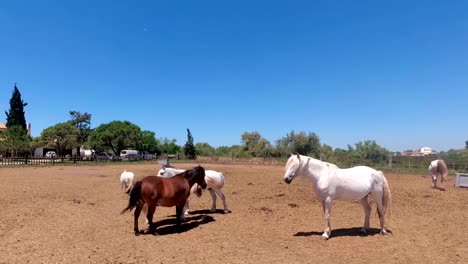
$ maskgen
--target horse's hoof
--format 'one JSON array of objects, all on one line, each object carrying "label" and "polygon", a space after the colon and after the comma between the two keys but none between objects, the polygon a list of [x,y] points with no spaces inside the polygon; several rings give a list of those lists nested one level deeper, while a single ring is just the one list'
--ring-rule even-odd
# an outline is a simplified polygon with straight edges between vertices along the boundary
[{"label": "horse's hoof", "polygon": [[230,210],[224,210],[224,214],[232,213],[232,211]]},{"label": "horse's hoof", "polygon": [[322,240],[326,240],[325,241],[329,239],[329,237],[324,235],[322,235]]},{"label": "horse's hoof", "polygon": [[216,213],[217,210],[215,209],[211,209],[210,212],[212,213]]},{"label": "horse's hoof", "polygon": [[363,228],[364,229],[360,229],[359,233],[362,235],[368,235],[367,229]]},{"label": "horse's hoof", "polygon": [[135,236],[138,236],[142,233],[140,231],[136,231],[134,232]]},{"label": "horse's hoof", "polygon": [[383,234],[383,236],[388,234],[386,230],[382,230],[380,233],[382,236]]}]

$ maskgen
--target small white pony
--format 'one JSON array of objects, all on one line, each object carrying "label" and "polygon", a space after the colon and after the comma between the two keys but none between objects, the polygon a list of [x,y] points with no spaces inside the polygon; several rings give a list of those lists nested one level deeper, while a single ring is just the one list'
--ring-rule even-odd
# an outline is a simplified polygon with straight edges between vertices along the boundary
[{"label": "small white pony", "polygon": [[133,172],[127,172],[125,169],[124,171],[120,177],[121,189],[123,189],[125,193],[129,193],[135,183],[135,176]]},{"label": "small white pony", "polygon": [[295,176],[306,176],[311,178],[313,184],[313,188],[322,205],[325,219],[325,229],[322,238],[326,240],[330,237],[331,231],[330,223],[332,204],[333,200],[343,200],[352,201],[359,200],[364,209],[365,215],[364,225],[360,232],[366,233],[370,228],[370,223],[369,221],[371,208],[368,201],[368,195],[371,194],[377,204],[381,230],[381,234],[386,235],[387,231],[385,227],[385,215],[391,204],[391,195],[388,183],[383,173],[366,166],[359,166],[346,169],[340,169],[336,165],[297,154],[293,155],[289,158],[285,167],[286,171],[283,178],[287,184],[291,183]]},{"label": "small white pony", "polygon": [[[232,212],[228,208],[226,201],[225,196],[221,190],[224,185],[224,175],[219,172],[211,170],[205,170],[205,180],[207,184],[207,188],[211,195],[212,199],[212,203],[211,212],[216,212],[216,198],[217,200],[216,194],[220,197],[223,203],[224,213]],[[185,170],[166,166],[162,166],[162,168],[158,172],[157,176],[162,177],[172,177],[176,175],[185,171]],[[196,184],[192,188],[190,192],[197,194],[200,198],[202,189]],[[186,205],[184,209],[184,215],[188,215],[189,211],[189,202],[190,196],[187,200]]]},{"label": "small white pony", "polygon": [[428,168],[429,173],[432,177],[432,188],[437,188],[437,178],[440,177],[440,183],[441,187],[440,190],[445,190],[443,186],[443,183],[446,178],[448,171],[446,164],[443,160],[439,159],[431,162]]}]

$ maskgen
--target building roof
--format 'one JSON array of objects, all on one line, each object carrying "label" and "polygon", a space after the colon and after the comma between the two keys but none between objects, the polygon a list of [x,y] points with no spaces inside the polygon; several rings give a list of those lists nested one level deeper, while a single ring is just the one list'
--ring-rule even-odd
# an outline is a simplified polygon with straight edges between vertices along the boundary
[{"label": "building roof", "polygon": [[5,130],[7,128],[5,124],[0,122],[0,130]]}]

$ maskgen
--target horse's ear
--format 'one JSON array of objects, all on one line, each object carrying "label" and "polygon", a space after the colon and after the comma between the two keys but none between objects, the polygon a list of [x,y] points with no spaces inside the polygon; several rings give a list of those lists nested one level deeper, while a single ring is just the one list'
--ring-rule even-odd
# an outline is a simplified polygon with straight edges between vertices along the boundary
[{"label": "horse's ear", "polygon": [[300,155],[298,153],[296,154],[298,159],[300,160]]}]

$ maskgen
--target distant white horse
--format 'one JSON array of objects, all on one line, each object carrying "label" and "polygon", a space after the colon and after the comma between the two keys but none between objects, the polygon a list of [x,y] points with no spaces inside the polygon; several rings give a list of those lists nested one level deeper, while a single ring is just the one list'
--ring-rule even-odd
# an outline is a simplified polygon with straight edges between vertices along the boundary
[{"label": "distant white horse", "polygon": [[340,169],[336,165],[297,154],[293,155],[289,158],[285,167],[284,181],[288,184],[293,180],[295,176],[306,176],[311,178],[314,190],[322,204],[325,220],[325,229],[322,238],[326,240],[330,237],[331,231],[330,223],[332,204],[333,200],[345,200],[350,201],[359,200],[364,209],[365,215],[364,225],[360,232],[366,233],[370,228],[370,214],[371,208],[368,201],[368,195],[371,193],[378,207],[378,212],[380,220],[381,234],[385,235],[387,232],[385,225],[385,215],[391,204],[391,194],[388,183],[383,173],[366,166],[361,166],[344,169]]},{"label": "distant white horse", "polygon": [[437,178],[440,177],[440,180],[441,190],[445,190],[443,186],[443,183],[446,178],[448,171],[446,164],[443,160],[439,159],[431,162],[428,168],[429,173],[432,177],[432,186],[433,188],[437,188]]},{"label": "distant white horse", "polygon": [[[222,187],[224,186],[224,176],[222,173],[212,170],[205,170],[205,180],[207,184],[207,188],[211,195],[212,199],[212,203],[211,212],[216,212],[216,198],[217,200],[216,194],[220,197],[223,203],[224,211],[225,213],[229,213],[230,211],[228,208],[226,201],[225,196],[222,191]],[[166,166],[162,166],[162,168],[158,172],[157,176],[164,177],[172,177],[176,175],[185,171],[185,170]],[[201,188],[196,184],[191,188],[191,193],[197,194],[197,196],[201,196]],[[186,205],[184,209],[184,214],[188,216],[189,210],[189,202],[190,196],[187,200]]]},{"label": "distant white horse", "polygon": [[124,171],[120,177],[121,189],[122,189],[126,192],[124,193],[129,193],[129,192],[135,183],[135,176],[133,172],[127,172],[125,169]]}]

